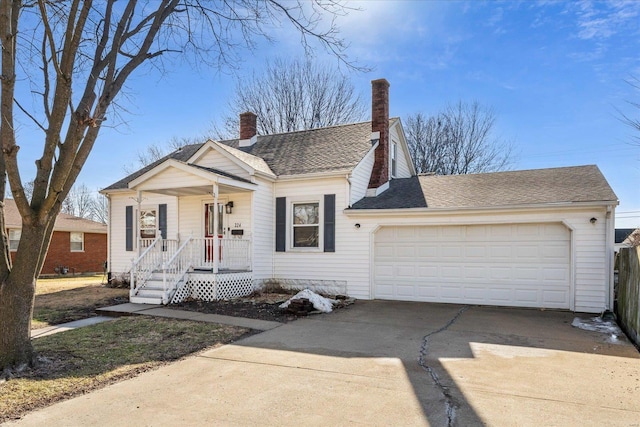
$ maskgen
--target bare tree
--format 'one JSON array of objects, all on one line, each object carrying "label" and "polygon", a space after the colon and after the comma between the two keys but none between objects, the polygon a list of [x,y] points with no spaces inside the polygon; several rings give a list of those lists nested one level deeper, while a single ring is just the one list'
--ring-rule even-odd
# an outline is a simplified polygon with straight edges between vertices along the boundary
[{"label": "bare tree", "polygon": [[467,104],[461,101],[454,105],[449,105],[435,116],[427,117],[421,113],[412,114],[407,118],[405,130],[410,151],[418,173],[433,173],[442,175],[463,174],[497,171],[507,169],[513,160],[512,144],[493,135],[496,117],[492,109],[482,106],[476,102]]},{"label": "bare tree", "polygon": [[106,224],[108,223],[108,216],[109,202],[106,196],[97,192],[94,198],[91,209],[91,218],[92,220]]},{"label": "bare tree", "polygon": [[207,136],[197,137],[176,137],[174,136],[165,143],[154,143],[137,152],[137,157],[135,161],[129,164],[124,165],[123,169],[125,173],[130,174],[164,157],[170,153],[183,147],[190,144],[201,143],[205,141],[208,137]]},{"label": "bare tree", "polygon": [[61,207],[61,212],[82,218],[89,219],[93,219],[93,206],[95,202],[94,192],[92,192],[84,183],[79,185],[74,185],[67,195]]},{"label": "bare tree", "polygon": [[[640,132],[640,114],[636,117],[623,113],[619,108],[618,110],[621,121],[635,130]],[[628,80],[625,81],[629,84],[633,88],[640,91],[640,78],[633,76]],[[627,101],[629,104],[639,110],[640,110],[640,102],[631,101]],[[632,138],[634,138],[636,144],[640,145],[640,135],[636,135]]]},{"label": "bare tree", "polygon": [[335,69],[314,63],[309,60],[286,60],[279,58],[266,64],[265,70],[259,74],[254,74],[250,80],[243,79],[236,82],[235,94],[229,103],[228,112],[223,120],[222,129],[215,129],[221,138],[237,138],[239,126],[239,114],[248,111],[257,114],[257,132],[262,135],[311,129],[359,121],[363,119],[365,112],[363,103],[350,80]]},{"label": "bare tree", "polygon": [[[171,65],[168,55],[181,53],[193,62],[225,69],[236,66],[242,47],[252,48],[257,38],[269,40],[269,24],[291,24],[298,32],[306,49],[310,47],[311,38],[345,62],[344,45],[338,35],[334,17],[346,11],[339,2],[331,1],[225,0],[204,2],[197,0],[161,0],[150,2],[104,0],[95,4],[90,0],[57,1],[37,0],[25,3],[19,0],[0,0],[1,87],[0,94],[0,140],[2,147],[0,162],[0,368],[6,375],[15,367],[32,365],[35,360],[30,334],[36,279],[41,270],[50,241],[55,219],[94,145],[105,120],[117,114],[114,102],[132,73],[147,64],[163,69]],[[25,193],[18,158],[17,124],[29,119],[42,133],[42,155],[37,161],[32,195],[29,200]],[[10,257],[4,215],[4,197],[7,179],[22,219],[22,235],[13,263]],[[26,100],[15,98],[22,91],[15,89],[26,81],[33,91]]]}]

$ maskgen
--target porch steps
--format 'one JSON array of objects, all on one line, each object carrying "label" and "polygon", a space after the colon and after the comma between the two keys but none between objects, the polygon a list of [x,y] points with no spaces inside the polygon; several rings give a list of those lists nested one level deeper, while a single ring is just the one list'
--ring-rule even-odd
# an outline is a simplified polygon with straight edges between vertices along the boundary
[{"label": "porch steps", "polygon": [[[130,302],[134,303],[151,304],[163,304],[164,287],[161,273],[154,273],[151,277],[142,287],[137,290],[136,295],[130,295]],[[175,288],[170,290],[166,300],[170,302],[176,289]]]}]

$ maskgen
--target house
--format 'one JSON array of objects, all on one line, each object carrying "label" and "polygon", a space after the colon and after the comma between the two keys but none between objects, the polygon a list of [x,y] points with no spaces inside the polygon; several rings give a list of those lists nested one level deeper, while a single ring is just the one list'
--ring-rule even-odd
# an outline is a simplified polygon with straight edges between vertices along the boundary
[{"label": "house", "polygon": [[132,284],[131,302],[169,303],[189,296],[206,299],[225,298],[274,282],[293,288],[305,287],[362,298],[563,309],[597,313],[612,307],[613,216],[618,199],[596,165],[455,176],[416,176],[399,118],[389,118],[389,83],[384,79],[372,81],[372,121],[275,135],[256,135],[257,116],[249,112],[240,115],[240,138],[233,140],[189,145],[102,190],[110,200],[109,261],[112,275],[130,275]]},{"label": "house", "polygon": [[615,231],[614,249],[617,254],[621,248],[637,246],[640,242],[640,229],[636,228],[616,228]]},{"label": "house", "polygon": [[[40,276],[64,274],[104,273],[104,264],[107,259],[107,225],[86,219],[63,213],[59,213],[56,219],[52,236],[45,261]],[[21,235],[22,221],[16,205],[13,199],[5,199],[4,213],[12,261],[18,246]]]}]

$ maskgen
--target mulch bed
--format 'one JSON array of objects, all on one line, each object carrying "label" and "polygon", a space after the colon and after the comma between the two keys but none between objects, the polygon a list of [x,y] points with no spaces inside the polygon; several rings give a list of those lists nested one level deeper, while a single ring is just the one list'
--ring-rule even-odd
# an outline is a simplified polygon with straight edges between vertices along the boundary
[{"label": "mulch bed", "polygon": [[[284,309],[279,308],[279,305],[291,298],[295,293],[273,292],[257,292],[246,297],[242,297],[230,300],[224,300],[208,302],[189,299],[181,303],[167,305],[168,309],[169,308],[206,313],[273,321],[284,323],[296,320],[301,317],[305,317],[310,313],[292,313]],[[351,304],[353,300],[346,304],[341,304],[335,308],[345,307]],[[320,312],[312,312],[313,315]]]}]

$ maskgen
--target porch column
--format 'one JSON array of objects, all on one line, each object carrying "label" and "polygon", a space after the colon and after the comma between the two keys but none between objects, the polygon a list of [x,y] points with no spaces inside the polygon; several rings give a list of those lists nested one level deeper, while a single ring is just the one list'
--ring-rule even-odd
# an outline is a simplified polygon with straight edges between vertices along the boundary
[{"label": "porch column", "polygon": [[214,255],[213,264],[213,273],[216,274],[218,273],[220,252],[219,251],[219,243],[220,245],[218,234],[219,211],[218,202],[218,196],[219,188],[217,183],[213,183],[214,209],[214,238],[213,245],[214,243],[213,257]]}]

